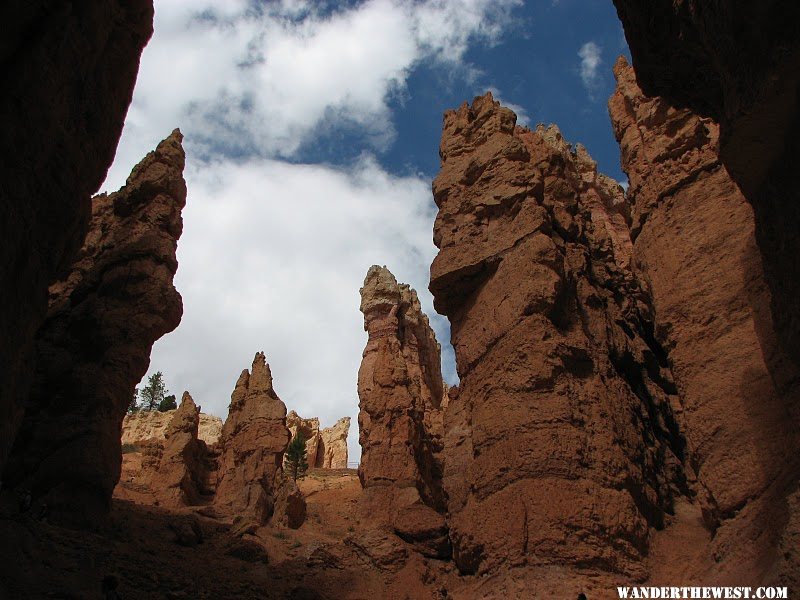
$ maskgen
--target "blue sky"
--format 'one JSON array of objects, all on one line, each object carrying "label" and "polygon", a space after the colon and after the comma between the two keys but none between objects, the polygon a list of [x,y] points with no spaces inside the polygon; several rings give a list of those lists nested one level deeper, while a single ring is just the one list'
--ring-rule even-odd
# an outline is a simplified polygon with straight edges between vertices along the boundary
[{"label": "blue sky", "polygon": [[399,280],[414,286],[443,346],[445,379],[456,381],[447,320],[435,314],[427,288],[435,211],[429,186],[438,169],[438,148],[443,112],[489,90],[528,124],[556,122],[568,140],[584,144],[606,174],[621,180],[618,148],[612,136],[606,105],[614,84],[611,69],[617,56],[628,51],[610,0],[365,0],[342,3],[290,0],[262,3],[251,0],[156,0],[155,35],[144,52],[133,100],[117,154],[103,189],[111,191],[121,186],[133,166],[176,126],[184,132],[189,193],[178,251],[179,267],[175,282],[184,299],[184,317],[178,329],[155,344],[150,372],[161,370],[172,393],[188,390],[205,411],[225,417],[234,382],[258,350],[266,353],[280,398],[303,416],[319,416],[324,426],[347,414],[354,418],[349,444],[352,457],[358,458],[356,377],[366,337],[359,307],[359,288],[370,264],[386,264]]}]

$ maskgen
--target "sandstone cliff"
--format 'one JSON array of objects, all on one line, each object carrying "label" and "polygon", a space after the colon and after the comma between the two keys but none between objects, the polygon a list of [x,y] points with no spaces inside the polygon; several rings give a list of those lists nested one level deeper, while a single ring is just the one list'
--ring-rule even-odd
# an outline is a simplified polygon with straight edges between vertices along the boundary
[{"label": "sandstone cliff", "polygon": [[251,371],[244,370],[238,380],[231,396],[228,416],[224,424],[219,444],[220,450],[219,467],[214,504],[230,514],[248,516],[261,524],[273,514],[278,478],[282,473],[282,465],[284,452],[289,442],[290,433],[286,425],[286,407],[274,391],[271,372],[263,353],[259,352],[255,356]]},{"label": "sandstone cliff", "polygon": [[[122,444],[131,444],[136,445],[151,439],[163,440],[170,422],[175,414],[175,410],[162,412],[158,411],[139,411],[125,416],[122,426],[122,435],[121,440]],[[221,434],[223,422],[220,417],[199,412],[198,438],[208,445],[216,444]]]},{"label": "sandstone cliff", "polygon": [[47,312],[47,288],[68,269],[87,232],[91,213],[90,195],[98,189],[114,156],[138,70],[140,55],[152,32],[153,0],[91,0],[79,3],[63,1],[8,0],[0,10],[4,31],[0,49],[0,62],[3,66],[0,76],[0,117],[4,124],[0,132],[0,145],[5,153],[0,165],[0,273],[0,402],[0,470],[1,474],[21,420],[35,366],[34,337]]},{"label": "sandstone cliff", "polygon": [[290,411],[287,415],[286,420],[286,424],[290,432],[290,442],[300,433],[306,441],[306,457],[309,468],[316,467],[318,453],[320,442],[320,428],[319,419],[315,417],[308,419],[303,419],[294,411]]},{"label": "sandstone cliff", "polygon": [[[702,580],[731,581],[747,573],[749,580],[761,579],[779,558],[779,535],[788,515],[786,492],[797,488],[797,423],[790,410],[797,400],[800,375],[778,342],[770,308],[770,294],[755,237],[755,220],[752,208],[719,160],[719,125],[686,109],[675,109],[663,98],[645,96],[638,86],[632,68],[621,58],[615,68],[617,89],[609,104],[614,130],[621,147],[623,167],[629,176],[628,200],[632,208],[634,241],[633,266],[653,302],[656,340],[669,349],[669,361],[680,398],[688,460],[697,474],[699,499],[709,529],[715,533],[712,547],[706,551],[717,559],[711,573],[702,573]],[[735,541],[741,539],[752,539],[745,547]]]},{"label": "sandstone cliff", "polygon": [[134,168],[124,187],[111,195],[101,194],[92,199],[92,221],[84,245],[66,277],[51,286],[48,316],[36,335],[35,377],[25,414],[3,481],[30,489],[36,502],[46,504],[52,519],[87,524],[106,513],[120,470],[121,425],[134,388],[148,368],[151,348],[156,339],[178,326],[182,313],[182,299],[172,283],[177,267],[176,248],[182,229],[181,212],[186,200],[186,187],[182,174],[185,159],[180,132],[176,130]]},{"label": "sandstone cliff", "polygon": [[347,468],[348,458],[348,447],[347,443],[350,425],[350,417],[343,417],[336,422],[333,426],[323,429],[320,433],[320,440],[315,467],[319,468],[336,469],[343,469]]},{"label": "sandstone cliff", "polygon": [[[719,157],[754,208],[755,236],[764,261],[764,276],[770,288],[772,317],[785,352],[800,366],[800,229],[800,175],[795,163],[800,147],[800,38],[796,24],[800,21],[800,3],[767,0],[754,2],[688,0],[640,2],[633,0],[614,0],[630,47],[637,78],[646,95],[663,97],[674,106],[687,107],[700,115],[710,117],[720,124]],[[791,408],[798,412],[797,401]]]},{"label": "sandstone cliff", "polygon": [[441,170],[432,187],[438,209],[433,238],[440,251],[431,268],[431,288],[437,310],[449,317],[460,383],[451,394],[445,418],[444,479],[455,562],[463,573],[491,573],[502,567],[559,567],[571,573],[620,573],[630,580],[647,576],[641,562],[648,552],[649,527],[662,527],[665,512],[671,511],[674,497],[686,488],[682,475],[683,445],[672,411],[676,393],[665,351],[653,337],[649,302],[628,268],[631,253],[622,188],[599,172],[583,147],[570,148],[554,126],[533,131],[515,126],[515,115],[487,95],[446,114],[440,150]]},{"label": "sandstone cliff", "polygon": [[310,468],[341,469],[347,468],[348,451],[347,444],[350,422],[350,417],[341,418],[331,427],[320,430],[319,418],[304,419],[298,416],[295,411],[290,411],[287,416],[287,423],[292,439],[300,432],[306,440],[307,461]]}]

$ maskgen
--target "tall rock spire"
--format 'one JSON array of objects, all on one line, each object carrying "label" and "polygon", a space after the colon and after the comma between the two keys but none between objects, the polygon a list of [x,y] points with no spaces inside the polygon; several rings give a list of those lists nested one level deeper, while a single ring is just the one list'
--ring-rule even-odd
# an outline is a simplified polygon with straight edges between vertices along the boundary
[{"label": "tall rock spire", "polygon": [[248,514],[261,523],[267,520],[273,513],[278,477],[282,472],[283,455],[290,438],[290,432],[286,425],[287,408],[274,391],[271,372],[263,352],[257,352],[250,371],[243,370],[232,393],[228,417],[225,422],[219,444],[221,449],[215,503],[231,514]]},{"label": "tall rock spire", "polygon": [[438,209],[433,238],[440,251],[431,267],[431,288],[437,310],[449,317],[460,383],[445,413],[444,479],[455,562],[464,573],[490,573],[500,568],[557,566],[575,575],[588,564],[595,571],[641,578],[651,528],[660,526],[682,484],[682,443],[669,404],[674,388],[663,349],[652,341],[647,302],[629,270],[631,248],[623,190],[614,181],[600,173],[584,148],[567,144],[555,126],[533,130],[515,126],[516,116],[488,94],[445,114],[440,154],[442,167],[432,186]]}]

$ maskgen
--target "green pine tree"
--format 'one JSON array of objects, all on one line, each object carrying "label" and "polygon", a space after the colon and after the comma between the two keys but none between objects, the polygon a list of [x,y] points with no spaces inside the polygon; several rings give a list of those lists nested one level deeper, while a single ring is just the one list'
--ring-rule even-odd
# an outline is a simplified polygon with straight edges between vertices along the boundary
[{"label": "green pine tree", "polygon": [[285,468],[294,481],[303,477],[308,467],[306,455],[306,441],[302,434],[298,433],[292,440],[287,448],[285,456]]},{"label": "green pine tree", "polygon": [[147,384],[140,392],[140,409],[150,411],[156,410],[164,399],[168,392],[165,385],[162,372],[158,371],[149,377]]},{"label": "green pine tree", "polygon": [[135,387],[131,400],[127,410],[128,413],[134,413],[139,411],[140,407],[138,403],[138,399],[139,391],[138,387]]},{"label": "green pine tree", "polygon": [[158,412],[165,412],[171,410],[177,409],[176,395],[168,395],[159,403],[158,408]]}]

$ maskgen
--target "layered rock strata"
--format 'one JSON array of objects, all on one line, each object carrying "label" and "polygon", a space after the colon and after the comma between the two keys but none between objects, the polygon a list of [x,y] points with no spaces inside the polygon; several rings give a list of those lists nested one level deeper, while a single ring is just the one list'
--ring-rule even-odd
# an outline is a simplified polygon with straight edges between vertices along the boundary
[{"label": "layered rock strata", "polygon": [[111,195],[101,194],[93,198],[91,225],[82,248],[66,276],[51,286],[48,316],[36,335],[35,376],[24,419],[4,475],[4,483],[29,489],[36,503],[46,506],[51,519],[81,525],[90,524],[107,512],[114,487],[119,478],[121,425],[135,386],[148,369],[151,348],[156,339],[178,326],[182,313],[182,299],[172,283],[177,268],[176,249],[182,230],[181,212],[186,200],[186,186],[182,174],[185,159],[180,131],[176,130],[134,168],[124,187]]},{"label": "layered rock strata", "polygon": [[238,380],[231,396],[228,416],[224,424],[219,444],[219,467],[214,504],[230,514],[247,516],[259,523],[265,522],[273,513],[278,480],[282,473],[283,456],[290,439],[290,433],[286,425],[287,409],[274,390],[271,372],[263,353],[259,352],[255,355],[251,371],[244,370]]},{"label": "layered rock strata", "polygon": [[441,413],[445,389],[441,374],[440,347],[425,315],[422,311],[415,291],[405,284],[399,284],[386,267],[371,266],[361,289],[361,306],[368,338],[358,376],[359,407],[359,442],[362,448],[359,476],[364,491],[360,509],[376,529],[389,530],[427,556],[443,558],[451,554],[444,513],[445,499],[441,483],[441,467],[437,452],[442,449],[435,443],[441,440],[441,431],[431,431],[428,426],[441,422],[441,418],[431,418],[432,413]]},{"label": "layered rock strata", "polygon": [[[714,547],[707,551],[719,559],[715,571],[762,577],[779,559],[780,524],[788,520],[787,492],[797,488],[798,422],[793,414],[800,392],[800,374],[778,341],[770,306],[770,294],[755,237],[755,219],[752,208],[719,159],[719,125],[686,109],[675,109],[663,98],[645,96],[637,84],[633,70],[622,57],[614,68],[618,86],[609,104],[614,131],[622,150],[622,165],[629,177],[628,200],[632,209],[633,268],[654,303],[655,339],[669,350],[669,361],[679,393],[689,461],[697,475],[699,499],[709,529],[715,532]],[[733,541],[745,537],[754,541],[744,547]],[[800,563],[793,557],[795,571],[800,573]]]},{"label": "layered rock strata", "polygon": [[796,157],[800,148],[800,38],[797,25],[800,20],[800,3],[769,0],[748,3],[723,0],[714,3],[703,0],[659,0],[644,3],[633,0],[614,0],[630,47],[638,82],[648,96],[663,96],[672,106],[687,107],[700,115],[710,117],[720,124],[719,157],[754,208],[755,237],[764,260],[764,272],[771,291],[772,318],[785,351],[800,366],[800,262],[796,258],[800,252],[800,176],[796,167]]},{"label": "layered rock strata", "polygon": [[0,339],[0,474],[4,467],[22,417],[34,369],[34,337],[48,310],[48,287],[68,269],[88,230],[91,211],[90,197],[100,185],[113,158],[138,71],[140,53],[152,34],[153,0],[91,0],[86,2],[10,0],[0,9],[4,33],[0,48],[1,76],[0,116],[4,125],[0,131],[0,146],[6,151],[0,167],[0,271]]},{"label": "layered rock strata", "polygon": [[617,183],[599,173],[584,148],[568,146],[554,126],[533,131],[515,126],[516,116],[487,95],[446,114],[440,150],[441,170],[432,187],[438,210],[433,236],[439,252],[431,267],[431,288],[437,310],[449,318],[460,383],[449,395],[442,456],[454,558],[462,573],[490,573],[501,567],[557,566],[578,571],[619,573],[630,579],[644,579],[650,527],[661,527],[675,495],[684,491],[683,444],[672,410],[676,391],[668,366],[667,353],[653,337],[652,308],[629,268],[631,249],[623,191]]},{"label": "layered rock strata", "polygon": [[198,439],[198,432],[200,420],[200,410],[188,392],[184,392],[179,408],[174,411],[165,432],[163,441],[151,439],[149,457],[153,464],[149,465],[143,464],[144,469],[150,472],[149,486],[153,489],[155,498],[161,506],[176,507],[198,504],[203,494],[206,471],[207,453],[206,443]]},{"label": "layered rock strata", "polygon": [[[175,410],[161,412],[157,411],[139,411],[126,415],[123,421],[121,443],[126,444],[138,445],[152,439],[163,440],[170,423],[175,414]],[[223,423],[222,418],[201,412],[199,416],[198,438],[208,445],[217,443],[221,434]]]},{"label": "layered rock strata", "polygon": [[345,469],[348,465],[348,439],[350,424],[350,417],[343,417],[336,422],[333,426],[323,429],[320,433],[320,438],[315,466],[318,468],[335,469]]}]

